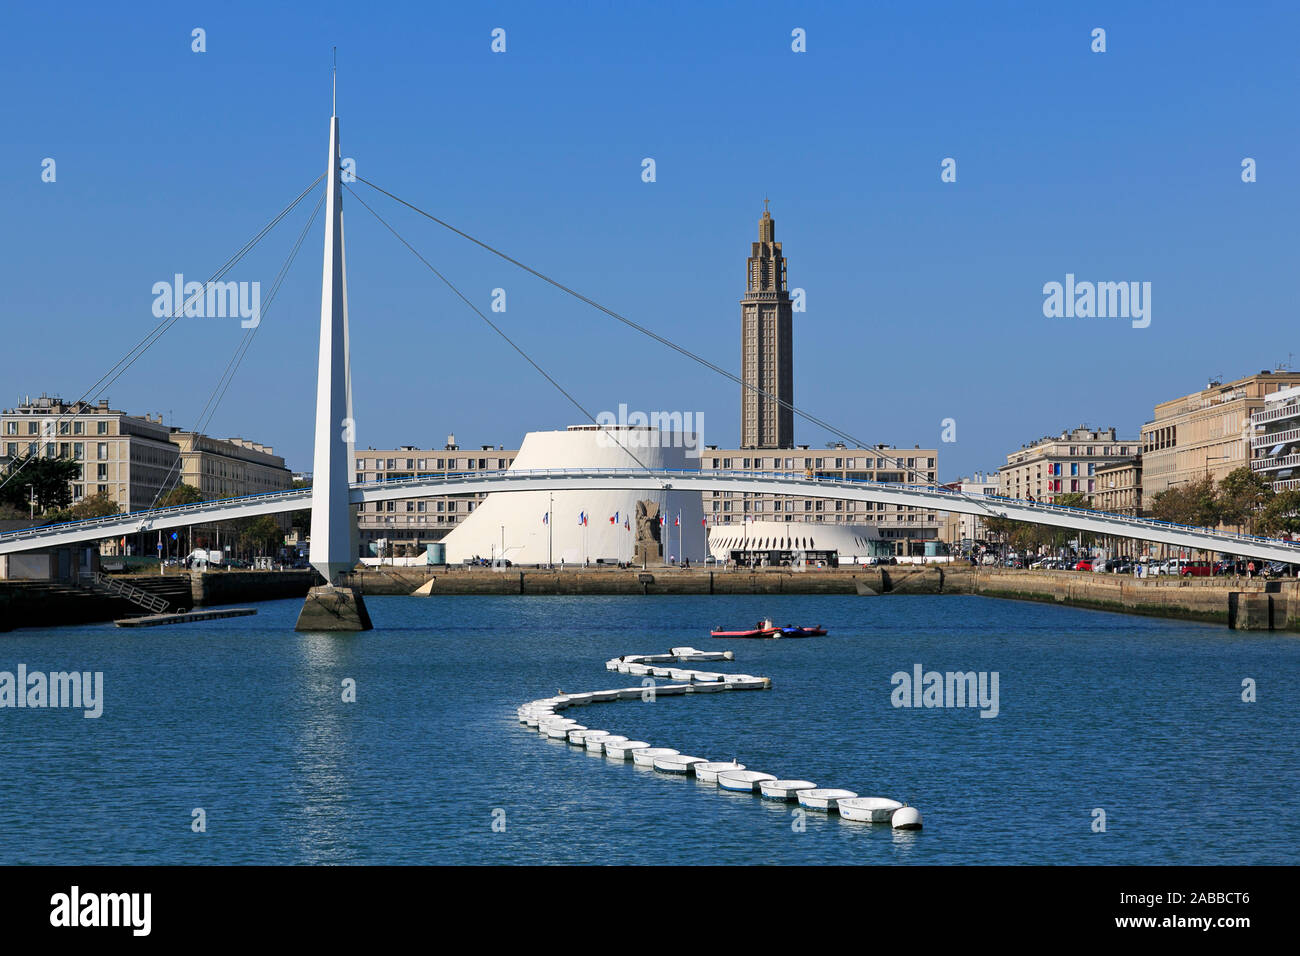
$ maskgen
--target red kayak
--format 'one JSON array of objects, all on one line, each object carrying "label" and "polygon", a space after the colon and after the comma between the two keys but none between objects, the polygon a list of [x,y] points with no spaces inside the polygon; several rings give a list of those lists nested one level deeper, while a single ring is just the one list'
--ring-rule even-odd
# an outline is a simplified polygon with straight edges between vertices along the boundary
[{"label": "red kayak", "polygon": [[761,638],[776,639],[784,637],[798,638],[802,637],[823,636],[828,632],[820,626],[813,627],[791,626],[774,626],[769,619],[757,624],[755,628],[744,630],[731,630],[715,629],[711,631],[711,636],[715,638]]}]

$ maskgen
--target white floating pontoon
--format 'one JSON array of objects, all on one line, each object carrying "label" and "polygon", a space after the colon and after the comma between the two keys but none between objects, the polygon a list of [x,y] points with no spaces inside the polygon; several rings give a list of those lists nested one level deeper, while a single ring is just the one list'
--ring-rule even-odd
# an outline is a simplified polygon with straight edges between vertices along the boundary
[{"label": "white floating pontoon", "polygon": [[692,766],[707,761],[703,758],[674,754],[653,758],[653,768],[657,771],[673,774],[689,774]]},{"label": "white floating pontoon", "polygon": [[848,820],[866,822],[888,822],[896,810],[904,806],[899,802],[888,798],[870,797],[841,798],[838,802],[838,810],[841,817]]},{"label": "white floating pontoon", "polygon": [[893,829],[914,830],[922,829],[922,818],[920,812],[914,807],[904,805],[904,806],[894,811],[891,820]]},{"label": "white floating pontoon", "polygon": [[718,773],[728,771],[741,771],[745,769],[744,765],[733,761],[724,762],[703,762],[695,764],[692,769],[696,777],[705,783],[718,783]]},{"label": "white floating pontoon", "polygon": [[641,767],[653,767],[655,758],[680,754],[677,750],[669,748],[646,747],[631,751],[634,764]]},{"label": "white floating pontoon", "polygon": [[617,743],[607,738],[604,751],[606,757],[612,760],[625,761],[631,757],[634,750],[649,748],[649,742],[637,740],[623,740]]},{"label": "white floating pontoon", "polygon": [[807,809],[829,812],[835,810],[840,799],[850,799],[858,796],[855,792],[841,789],[825,788],[817,788],[809,790],[802,790],[797,793],[797,798],[799,805]]},{"label": "white floating pontoon", "polygon": [[796,799],[799,791],[815,789],[816,784],[806,780],[788,780],[774,779],[760,783],[760,791],[762,796],[769,799],[784,800],[788,801]]},{"label": "white floating pontoon", "polygon": [[746,770],[731,770],[718,773],[717,780],[719,787],[726,790],[753,793],[759,783],[766,781],[773,781],[777,778],[770,774]]}]

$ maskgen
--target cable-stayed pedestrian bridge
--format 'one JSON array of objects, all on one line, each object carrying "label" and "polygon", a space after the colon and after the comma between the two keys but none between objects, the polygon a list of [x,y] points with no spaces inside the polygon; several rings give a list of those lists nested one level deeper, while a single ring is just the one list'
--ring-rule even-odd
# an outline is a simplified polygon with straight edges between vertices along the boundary
[{"label": "cable-stayed pedestrian bridge", "polygon": [[[1300,542],[1179,525],[1166,522],[1015,499],[955,493],[938,487],[810,477],[800,473],[729,471],[570,468],[564,469],[512,469],[353,484],[348,487],[350,505],[387,500],[497,493],[617,490],[726,492],[883,503],[921,509],[1002,518],[1082,532],[1141,540],[1181,548],[1220,552],[1262,560],[1300,563]],[[309,509],[312,505],[312,488],[308,488],[131,513],[0,534],[0,554],[123,537],[136,534]]]}]

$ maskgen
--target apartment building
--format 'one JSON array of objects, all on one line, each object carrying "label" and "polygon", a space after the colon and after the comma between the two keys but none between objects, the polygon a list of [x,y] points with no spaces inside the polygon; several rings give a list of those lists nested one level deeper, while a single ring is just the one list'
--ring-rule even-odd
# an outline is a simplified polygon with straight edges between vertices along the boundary
[{"label": "apartment building", "polygon": [[1265,396],[1263,407],[1251,414],[1250,468],[1270,481],[1275,492],[1300,488],[1300,387],[1284,387]]},{"label": "apartment building", "polygon": [[238,497],[281,491],[293,487],[293,478],[282,457],[274,454],[273,447],[242,438],[218,439],[191,431],[172,429],[171,440],[179,447],[181,458],[180,481],[197,489],[207,499]]},{"label": "apartment building", "polygon": [[[360,505],[357,516],[362,556],[370,556],[381,542],[388,542],[389,554],[408,546],[422,551],[427,544],[439,541],[470,515],[487,495],[478,494],[465,496],[443,496],[393,500]],[[406,445],[395,449],[359,449],[355,451],[354,480],[358,482],[394,480],[424,476],[445,476],[508,469],[518,453],[517,449],[506,450],[503,446],[481,445],[474,449],[463,449],[456,443],[454,435],[450,435],[442,449],[423,449]]]},{"label": "apartment building", "polygon": [[69,485],[73,502],[104,492],[123,512],[152,508],[165,493],[183,482],[196,488],[207,498],[236,497],[286,489],[292,486],[291,474],[271,447],[242,438],[218,439],[165,425],[161,414],[136,416],[111,407],[106,399],[93,403],[68,403],[59,398],[44,395],[0,412],[0,464],[27,454],[75,460],[82,471]]},{"label": "apartment building", "polygon": [[1098,429],[1080,426],[1055,436],[1046,436],[1008,455],[1006,464],[999,468],[998,483],[1002,496],[1053,503],[1060,494],[1077,493],[1085,495],[1090,507],[1094,507],[1098,486],[1096,472],[1100,468],[1136,457],[1139,453],[1139,440],[1118,438],[1115,427]]},{"label": "apartment building", "polygon": [[1217,481],[1236,468],[1253,465],[1254,449],[1265,447],[1255,443],[1253,415],[1265,411],[1267,397],[1300,385],[1300,373],[1266,370],[1231,382],[1211,381],[1201,390],[1155,405],[1154,418],[1142,427],[1142,508],[1149,512],[1152,498],[1164,490],[1209,476]]},{"label": "apartment building", "polygon": [[5,461],[30,454],[76,460],[82,473],[70,483],[73,502],[103,492],[123,511],[148,509],[174,480],[179,470],[180,448],[170,440],[170,429],[165,425],[161,414],[138,417],[110,407],[107,399],[95,403],[66,403],[60,398],[43,395],[0,413],[0,450]]},{"label": "apartment building", "polygon": [[1140,456],[1096,468],[1096,493],[1091,506],[1098,510],[1137,517],[1142,514],[1141,503],[1142,459]]}]

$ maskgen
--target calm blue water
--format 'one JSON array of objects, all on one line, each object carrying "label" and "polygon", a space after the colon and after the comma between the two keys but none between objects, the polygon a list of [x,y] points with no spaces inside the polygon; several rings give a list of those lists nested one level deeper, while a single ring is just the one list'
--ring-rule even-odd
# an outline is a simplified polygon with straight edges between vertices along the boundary
[{"label": "calm blue water", "polygon": [[[1300,639],[1169,621],[959,596],[701,598],[369,598],[377,631],[349,637],[294,634],[298,600],[262,604],[256,617],[133,632],[98,626],[0,634],[0,670],[103,670],[105,716],[87,721],[76,711],[0,709],[0,863],[1300,863],[1296,744],[1300,736]],[[583,723],[711,759],[738,758],[750,768],[909,802],[924,812],[925,830],[908,834],[809,813],[805,832],[795,832],[789,807],[618,764],[543,739],[517,722],[514,707],[539,696],[636,684],[602,666],[608,657],[684,645],[733,648],[738,660],[717,668],[770,676],[775,689],[611,703],[570,711]],[[982,720],[975,709],[894,709],[890,675],[918,663],[927,669],[998,671],[1001,716]],[[830,637],[800,641],[712,641],[709,626],[746,624],[766,614],[779,621],[827,624]],[[1258,681],[1258,703],[1240,701],[1244,677]],[[206,809],[207,833],[191,833],[191,810]],[[340,682],[356,679],[358,702],[342,703]],[[1095,807],[1107,811],[1107,833],[1090,832]],[[491,829],[496,808],[505,810],[505,832]]]}]

